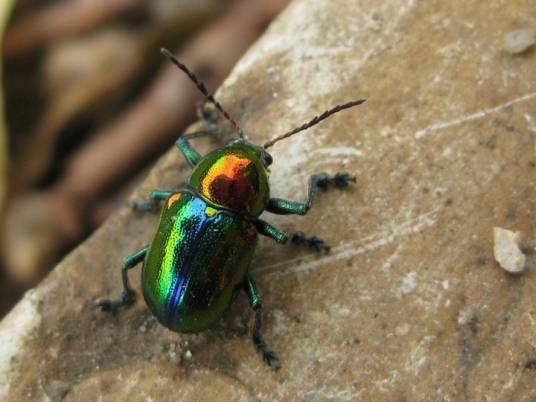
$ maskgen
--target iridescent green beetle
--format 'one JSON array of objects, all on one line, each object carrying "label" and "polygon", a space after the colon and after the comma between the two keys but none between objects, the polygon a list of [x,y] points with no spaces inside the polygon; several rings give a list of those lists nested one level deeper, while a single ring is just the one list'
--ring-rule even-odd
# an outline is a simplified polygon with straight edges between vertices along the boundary
[{"label": "iridescent green beetle", "polygon": [[[258,217],[264,211],[280,214],[306,214],[311,206],[317,187],[344,187],[356,179],[345,172],[330,176],[324,173],[310,177],[307,203],[301,203],[270,197],[267,170],[273,159],[265,150],[275,143],[310,127],[340,110],[361,104],[365,100],[358,100],[337,106],[297,128],[267,142],[261,147],[246,141],[238,124],[207,91],[203,83],[168,51],[163,49],[163,53],[192,80],[204,95],[238,130],[239,138],[202,158],[187,140],[218,131],[214,124],[209,124],[207,130],[183,136],[176,143],[193,172],[185,188],[178,191],[153,191],[149,202],[136,205],[139,209],[152,210],[158,201],[164,201],[158,228],[150,245],[142,248],[126,258],[122,267],[123,293],[119,299],[97,301],[103,311],[115,311],[118,307],[131,305],[134,301],[134,292],[129,285],[128,270],[143,261],[142,284],[144,298],[151,311],[163,325],[172,330],[182,332],[199,332],[209,327],[221,318],[241,289],[246,291],[255,314],[252,339],[256,348],[271,367],[276,369],[280,366],[277,357],[266,345],[261,336],[262,311],[259,295],[249,269],[259,233],[274,239],[279,243],[286,243],[289,236]],[[306,237],[299,232],[292,237],[294,243],[307,245],[318,250],[329,248],[317,237]]]}]

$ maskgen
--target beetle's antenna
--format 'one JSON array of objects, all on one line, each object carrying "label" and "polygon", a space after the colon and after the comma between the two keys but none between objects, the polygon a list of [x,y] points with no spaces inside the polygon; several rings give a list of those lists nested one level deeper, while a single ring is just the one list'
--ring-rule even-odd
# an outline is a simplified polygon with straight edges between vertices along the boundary
[{"label": "beetle's antenna", "polygon": [[346,103],[338,105],[324,112],[320,115],[315,116],[312,120],[284,134],[274,138],[264,143],[263,146],[265,149],[273,145],[277,142],[309,128],[317,124],[323,120],[336,113],[345,109],[353,107],[361,104],[365,102],[365,99],[359,99],[361,100],[356,100]]},{"label": "beetle's antenna", "polygon": [[244,138],[244,134],[240,126],[235,119],[230,116],[223,108],[219,102],[209,93],[201,79],[200,79],[182,63],[168,50],[162,47],[161,53],[165,56],[174,64],[187,75],[205,97],[209,101],[214,104],[217,109],[221,112],[228,121],[230,121],[237,130],[240,138]]}]

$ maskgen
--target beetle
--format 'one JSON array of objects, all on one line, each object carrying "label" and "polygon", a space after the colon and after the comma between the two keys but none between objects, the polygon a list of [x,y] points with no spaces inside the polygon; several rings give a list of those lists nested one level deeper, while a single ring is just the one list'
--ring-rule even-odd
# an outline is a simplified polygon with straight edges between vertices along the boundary
[{"label": "beetle", "polygon": [[[190,139],[217,132],[217,127],[209,120],[206,130],[180,136],[175,143],[193,171],[185,187],[177,191],[152,191],[148,202],[135,204],[136,209],[152,210],[158,202],[163,202],[158,228],[151,243],[126,257],[121,268],[123,291],[118,300],[97,300],[97,305],[104,311],[115,312],[119,307],[133,304],[136,294],[129,284],[128,271],[143,261],[141,281],[144,299],[150,310],[160,323],[172,330],[185,333],[205,330],[221,318],[241,289],[246,292],[255,315],[252,334],[253,343],[265,362],[274,369],[280,368],[277,356],[266,344],[261,336],[262,306],[258,291],[249,269],[259,234],[267,236],[282,244],[288,242],[288,235],[258,217],[265,211],[278,214],[305,215],[311,207],[317,188],[345,187],[357,178],[346,173],[338,173],[332,176],[323,173],[310,176],[307,201],[303,203],[270,197],[268,171],[273,159],[266,149],[279,141],[311,127],[335,113],[363,103],[362,99],[335,106],[304,124],[259,146],[247,141],[239,125],[207,90],[203,82],[171,53],[163,48],[162,53],[189,77],[206,98],[237,130],[238,138],[203,157],[189,143]],[[317,237],[307,237],[299,231],[290,238],[294,243],[307,245],[317,250],[330,249]],[[208,121],[207,113],[202,112]]]}]

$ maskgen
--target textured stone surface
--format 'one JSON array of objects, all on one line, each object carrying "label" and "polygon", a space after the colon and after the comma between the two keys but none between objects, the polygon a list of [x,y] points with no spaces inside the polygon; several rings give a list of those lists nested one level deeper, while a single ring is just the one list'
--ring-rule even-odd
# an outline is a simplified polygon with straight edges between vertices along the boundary
[{"label": "textured stone surface", "polygon": [[[240,297],[223,321],[215,329],[196,335],[174,334],[154,323],[142,301],[115,317],[96,312],[91,306],[92,299],[120,292],[119,266],[123,257],[148,241],[157,218],[122,210],[66,259],[0,323],[0,395],[9,400],[80,399],[129,400],[329,400],[450,401],[498,400],[530,401],[536,399],[536,261],[533,253],[535,225],[536,52],[515,56],[501,50],[503,33],[536,24],[533,1],[462,1],[296,0],[242,60],[220,90],[221,101],[239,118],[252,139],[259,142],[296,125],[337,102],[359,97],[369,98],[365,105],[338,115],[312,130],[273,147],[272,194],[304,200],[308,174],[319,171],[349,170],[358,173],[358,185],[345,191],[321,193],[306,217],[265,217],[282,228],[322,235],[333,247],[330,255],[318,255],[263,240],[252,267],[266,307],[265,338],[281,357],[282,369],[271,373],[254,351],[246,331],[251,318],[245,297]],[[525,274],[509,277],[493,259],[493,227],[497,226],[521,232],[521,244],[528,253]],[[153,188],[170,188],[183,181],[188,172],[176,151],[171,151],[157,166],[136,197]],[[139,270],[133,274],[135,287],[139,288]]]}]

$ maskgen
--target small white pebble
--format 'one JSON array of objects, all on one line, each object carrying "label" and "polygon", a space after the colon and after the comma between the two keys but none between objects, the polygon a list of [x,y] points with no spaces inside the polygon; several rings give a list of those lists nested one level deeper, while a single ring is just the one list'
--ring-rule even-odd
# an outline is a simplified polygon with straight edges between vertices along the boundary
[{"label": "small white pebble", "polygon": [[469,308],[465,308],[467,309],[462,310],[459,312],[457,321],[459,326],[463,326],[469,324],[474,317],[475,315],[473,309]]},{"label": "small white pebble", "polygon": [[519,232],[515,232],[497,227],[494,227],[494,256],[496,260],[505,271],[512,273],[522,273],[525,267],[526,257],[520,249],[519,246]]},{"label": "small white pebble", "polygon": [[527,50],[536,43],[536,30],[531,28],[525,28],[512,31],[505,34],[503,38],[503,49],[512,54],[517,54],[522,53]]},{"label": "small white pebble", "polygon": [[188,360],[192,358],[192,354],[190,350],[187,350],[184,355],[184,357]]}]

